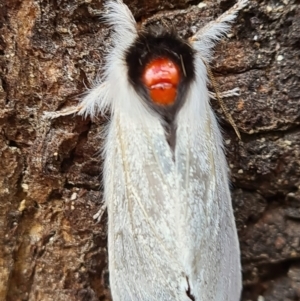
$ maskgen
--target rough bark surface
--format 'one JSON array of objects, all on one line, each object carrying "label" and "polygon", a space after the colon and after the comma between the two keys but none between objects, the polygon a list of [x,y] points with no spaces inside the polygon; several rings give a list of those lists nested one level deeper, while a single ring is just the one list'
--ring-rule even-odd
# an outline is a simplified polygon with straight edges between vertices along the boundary
[{"label": "rough bark surface", "polygon": [[[103,3],[97,0],[0,0],[0,235],[0,301],[110,300],[107,265],[106,232],[106,216],[97,224],[92,217],[102,204],[101,175],[102,162],[97,153],[101,147],[100,132],[105,120],[101,119],[93,121],[71,116],[48,121],[43,116],[44,111],[55,111],[76,103],[80,95],[97,75],[110,42],[109,30],[99,19]],[[213,68],[221,90],[240,87],[242,95],[225,101],[242,133],[242,142],[238,140],[233,131],[223,118],[218,105],[214,106],[223,126],[228,159],[232,174],[232,193],[242,252],[244,283],[243,300],[283,300],[287,301],[300,300],[300,87],[300,1],[282,0],[265,1],[251,0],[248,8],[241,13],[231,35],[217,47]],[[183,37],[191,35],[198,26],[214,18],[233,4],[232,0],[201,2],[184,0],[170,1],[146,1],[127,0],[128,4],[138,20],[168,11],[165,22],[172,23]]]}]

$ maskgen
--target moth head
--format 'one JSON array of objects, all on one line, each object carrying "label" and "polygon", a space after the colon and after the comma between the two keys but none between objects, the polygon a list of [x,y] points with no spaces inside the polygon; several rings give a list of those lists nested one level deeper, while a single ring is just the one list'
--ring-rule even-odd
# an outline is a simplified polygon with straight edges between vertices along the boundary
[{"label": "moth head", "polygon": [[190,84],[195,78],[194,54],[195,52],[187,42],[178,37],[174,31],[170,31],[160,27],[155,26],[138,32],[135,40],[126,51],[125,57],[128,73],[128,79],[136,91],[149,106],[160,113],[167,112],[172,115],[182,106]]},{"label": "moth head", "polygon": [[164,106],[167,105],[174,105],[177,95],[177,91],[181,76],[182,76],[178,65],[169,58],[164,56],[152,59],[144,68],[142,75],[142,82],[148,91],[150,98],[155,104]]},{"label": "moth head", "polygon": [[140,30],[129,8],[120,0],[110,0],[105,3],[106,11],[103,17],[112,28],[112,46],[106,60],[103,75],[100,79],[81,102],[80,114],[94,116],[99,112],[103,113],[109,108],[113,114],[117,108],[124,111],[137,115],[143,111],[145,106],[157,112],[167,121],[171,121],[189,98],[188,92],[193,100],[194,111],[204,110],[203,103],[208,102],[208,93],[206,85],[207,79],[207,64],[212,58],[213,47],[230,28],[230,24],[235,18],[238,12],[247,4],[247,0],[240,0],[229,10],[219,17],[216,21],[212,21],[197,31],[195,35],[186,40],[181,39],[175,31],[164,27],[143,26]]}]

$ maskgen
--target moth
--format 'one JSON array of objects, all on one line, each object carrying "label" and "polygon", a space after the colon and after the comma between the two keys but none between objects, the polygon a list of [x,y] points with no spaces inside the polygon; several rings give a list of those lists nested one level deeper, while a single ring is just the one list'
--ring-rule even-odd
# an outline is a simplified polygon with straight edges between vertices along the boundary
[{"label": "moth", "polygon": [[107,128],[104,149],[104,169],[103,173],[105,205],[108,213],[108,244],[110,284],[113,301],[209,301],[239,301],[242,286],[239,243],[232,209],[226,160],[224,155],[222,138],[216,118],[210,106],[209,98],[214,95],[208,91],[208,65],[212,58],[214,45],[227,33],[238,12],[247,5],[247,0],[239,0],[235,5],[216,20],[209,23],[186,41],[181,39],[175,32],[167,28],[150,26],[139,28],[127,6],[120,0],[106,2],[106,20],[113,30],[112,37],[113,44],[107,57],[102,78],[86,95],[74,110],[70,109],[60,115],[76,112],[82,115],[94,117],[109,110],[111,115]]}]

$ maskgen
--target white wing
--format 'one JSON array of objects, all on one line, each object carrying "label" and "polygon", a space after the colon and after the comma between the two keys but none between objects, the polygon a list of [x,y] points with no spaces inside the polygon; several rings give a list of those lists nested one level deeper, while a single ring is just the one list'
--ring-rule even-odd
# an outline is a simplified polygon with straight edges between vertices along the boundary
[{"label": "white wing", "polygon": [[[110,284],[114,301],[145,300],[149,301],[164,300],[189,300],[185,293],[186,281],[181,264],[179,260],[181,251],[178,247],[177,231],[178,215],[177,200],[180,193],[176,181],[174,164],[170,148],[165,138],[165,133],[158,119],[153,118],[151,114],[144,110],[142,124],[139,118],[133,118],[117,109],[109,126],[106,149],[104,177],[105,185],[105,198],[108,210],[109,258]],[[122,95],[129,101],[140,101],[135,94]]]},{"label": "white wing", "polygon": [[181,206],[180,213],[180,222],[177,230],[181,232],[178,240],[181,244],[183,265],[190,284],[191,292],[197,300],[239,300],[241,289],[241,273],[239,247],[231,203],[231,199],[228,185],[227,166],[222,147],[223,145],[221,135],[215,118],[209,104],[208,92],[206,86],[206,76],[201,70],[204,66],[202,60],[198,57],[196,61],[198,68],[196,79],[189,96],[188,101],[179,113],[178,120],[176,154],[176,167],[181,189],[184,194],[179,202]]}]

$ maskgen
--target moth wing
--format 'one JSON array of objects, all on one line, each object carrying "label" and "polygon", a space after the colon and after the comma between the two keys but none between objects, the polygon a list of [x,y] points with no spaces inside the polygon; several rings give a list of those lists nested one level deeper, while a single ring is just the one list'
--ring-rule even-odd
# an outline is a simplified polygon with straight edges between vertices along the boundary
[{"label": "moth wing", "polygon": [[[182,256],[182,264],[185,268],[191,290],[196,300],[238,300],[240,295],[241,287],[240,259],[238,243],[230,196],[227,172],[227,165],[223,151],[222,139],[216,119],[210,107],[207,88],[205,87],[206,79],[200,71],[196,76],[196,81],[189,94],[187,102],[178,115],[177,123],[176,166],[179,183],[182,191],[179,210],[180,214],[178,225],[179,236],[178,240],[181,244]],[[201,59],[197,58],[196,62],[201,68]],[[214,297],[217,291],[220,299]]]},{"label": "moth wing", "polygon": [[185,292],[185,278],[182,272],[182,267],[178,261],[177,236],[177,213],[175,200],[178,194],[174,173],[174,165],[171,151],[166,141],[164,131],[159,121],[148,116],[149,126],[145,126],[147,115],[143,116],[144,124],[127,116],[116,110],[114,114],[108,131],[104,177],[106,190],[105,195],[108,211],[109,266],[112,292],[114,300],[145,300],[149,301],[162,300],[189,300]]}]

